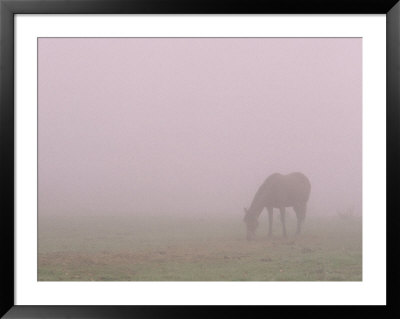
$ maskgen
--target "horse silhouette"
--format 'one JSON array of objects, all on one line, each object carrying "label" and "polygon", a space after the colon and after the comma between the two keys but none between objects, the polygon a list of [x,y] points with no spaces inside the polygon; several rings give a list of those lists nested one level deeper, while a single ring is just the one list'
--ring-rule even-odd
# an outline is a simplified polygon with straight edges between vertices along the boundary
[{"label": "horse silhouette", "polygon": [[296,235],[300,234],[301,230],[301,226],[305,219],[307,204],[311,189],[311,185],[309,180],[303,173],[296,172],[286,175],[275,173],[269,176],[259,188],[256,193],[249,209],[245,209],[245,214],[244,221],[247,227],[247,239],[250,240],[255,237],[255,231],[258,225],[258,218],[265,207],[268,211],[269,215],[269,230],[268,235],[272,236],[273,209],[277,207],[280,211],[280,216],[282,224],[283,236],[287,237],[285,222],[286,207],[293,207],[297,217],[297,228]]}]

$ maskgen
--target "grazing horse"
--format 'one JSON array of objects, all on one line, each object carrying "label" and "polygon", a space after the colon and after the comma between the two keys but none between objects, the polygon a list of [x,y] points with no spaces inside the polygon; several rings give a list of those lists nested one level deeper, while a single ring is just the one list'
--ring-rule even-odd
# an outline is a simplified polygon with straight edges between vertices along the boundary
[{"label": "grazing horse", "polygon": [[296,235],[300,234],[302,224],[305,219],[307,203],[311,189],[311,184],[307,177],[302,173],[296,172],[286,175],[275,173],[269,176],[259,188],[256,193],[249,209],[245,209],[245,214],[244,221],[247,227],[247,239],[250,240],[254,238],[256,229],[258,225],[258,218],[264,208],[268,209],[269,217],[269,231],[268,236],[272,236],[273,208],[279,208],[283,231],[283,236],[286,237],[285,212],[285,207],[293,207],[297,217],[297,228]]}]

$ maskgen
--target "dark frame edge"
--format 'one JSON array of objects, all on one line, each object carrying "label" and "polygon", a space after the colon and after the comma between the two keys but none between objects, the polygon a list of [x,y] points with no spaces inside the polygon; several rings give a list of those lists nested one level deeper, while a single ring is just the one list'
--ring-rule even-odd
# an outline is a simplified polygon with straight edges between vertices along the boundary
[{"label": "dark frame edge", "polygon": [[14,198],[14,14],[2,0],[0,6],[0,18],[1,20],[0,27],[1,42],[0,55],[0,146],[1,150],[0,155],[0,168],[1,166],[0,180],[2,192],[2,210],[1,215],[3,227],[0,233],[0,242],[5,243],[2,247],[2,261],[0,264],[0,270],[2,275],[0,281],[2,289],[0,291],[0,315],[4,313],[14,305],[14,296],[15,292],[14,283]]},{"label": "dark frame edge", "polygon": [[231,0],[228,6],[224,1],[206,0],[193,0],[189,1],[185,0],[1,0],[6,2],[12,12],[19,13],[44,14],[51,13],[74,14],[121,14],[125,13],[136,14],[256,14],[260,13],[275,14],[385,14],[396,4],[398,0],[270,0],[266,1],[252,0]]},{"label": "dark frame edge", "polygon": [[[2,261],[0,265],[2,276],[0,280],[0,316],[7,318],[62,318],[66,317],[95,318],[126,318],[177,317],[181,316],[202,317],[211,315],[204,307],[190,307],[162,306],[155,308],[148,306],[16,306],[14,298],[15,291],[14,282],[14,168],[14,30],[14,14],[23,13],[121,13],[121,8],[111,11],[102,6],[97,10],[93,8],[95,1],[75,1],[72,7],[65,9],[67,1],[12,1],[0,0],[0,34],[1,38],[0,59],[0,165],[1,169],[0,182],[3,186],[1,215],[3,227],[0,237],[1,242],[5,243],[2,248]],[[400,30],[400,3],[393,5],[387,3],[397,1],[382,1],[381,6],[377,4],[369,5],[362,10],[353,5],[350,10],[333,10],[314,12],[313,13],[386,13],[387,21],[387,172],[392,174],[387,174],[387,212],[396,212],[396,202],[397,198],[396,185],[399,176],[398,169],[399,158],[398,139],[400,131],[400,76],[399,72]],[[394,293],[399,283],[399,276],[395,274],[399,264],[394,255],[390,255],[389,251],[394,252],[399,239],[396,221],[396,215],[387,213],[387,276],[391,278],[387,283],[387,307],[372,308],[367,310],[369,314],[381,317],[394,318],[399,317],[398,302]],[[327,317],[352,317],[362,309],[358,307],[345,307],[317,306],[325,312]],[[151,6],[146,9],[138,9],[136,13],[201,13],[200,8],[185,5],[183,12],[176,9],[169,10],[162,6],[158,8]],[[225,317],[232,313],[244,315],[261,308],[257,306],[246,308],[237,308],[228,312],[226,307],[212,307],[213,316]],[[305,307],[295,306],[290,308],[293,312],[299,310],[298,315],[310,313]],[[207,7],[204,13],[232,13],[218,7],[214,10]],[[254,13],[255,7],[248,11],[236,9],[238,13]],[[282,307],[272,307],[271,312],[282,311]],[[311,13],[311,8],[296,13]],[[84,3],[85,10],[79,7],[78,2]],[[110,1],[99,1],[104,4]],[[160,4],[159,0],[152,3]],[[276,13],[273,9],[271,13]]]},{"label": "dark frame edge", "polygon": [[[400,63],[399,59],[400,55],[400,1],[387,13],[386,28],[386,57],[387,69],[386,80],[387,94],[386,121],[387,125],[386,129],[387,135],[386,149],[387,161],[386,173],[387,181],[387,199],[386,216],[387,234],[386,238],[387,244],[387,305],[392,306],[394,310],[393,317],[399,317],[400,313],[397,300],[394,293],[397,289],[400,283],[398,273],[399,261],[393,253],[396,249],[399,242],[399,233],[396,227],[398,224],[398,216],[396,216],[398,191],[397,186],[399,177],[399,152],[400,120]],[[392,254],[388,254],[391,250]],[[388,294],[391,290],[392,294]]]}]

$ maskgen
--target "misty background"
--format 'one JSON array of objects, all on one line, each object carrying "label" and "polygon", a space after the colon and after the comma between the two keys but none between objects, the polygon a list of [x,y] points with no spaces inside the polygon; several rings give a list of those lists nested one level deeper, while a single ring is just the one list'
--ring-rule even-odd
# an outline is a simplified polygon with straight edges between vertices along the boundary
[{"label": "misty background", "polygon": [[162,215],[175,214],[191,216],[229,215],[241,221],[244,207],[249,207],[255,193],[266,177],[275,172],[285,174],[299,170],[309,177],[312,187],[307,216],[319,214],[336,214],[338,210],[352,208],[360,215],[362,199],[362,39],[356,38],[39,38],[39,63],[38,146],[39,218],[60,215]]}]

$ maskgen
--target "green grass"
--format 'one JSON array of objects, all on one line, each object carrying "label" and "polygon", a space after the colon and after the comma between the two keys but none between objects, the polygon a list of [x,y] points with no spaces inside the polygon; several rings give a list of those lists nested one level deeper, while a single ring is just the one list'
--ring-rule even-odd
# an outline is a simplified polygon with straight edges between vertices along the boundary
[{"label": "green grass", "polygon": [[43,217],[39,219],[38,280],[43,281],[358,281],[362,280],[362,253],[361,218],[342,220],[336,216],[326,217],[308,216],[304,227],[303,234],[295,239],[295,215],[288,215],[288,239],[282,239],[279,217],[274,220],[274,236],[268,240],[266,235],[268,222],[265,215],[261,218],[256,240],[251,242],[245,241],[245,226],[240,217],[236,219],[228,216],[218,218],[205,216],[201,218],[177,217],[131,217],[111,215],[87,217]]}]

